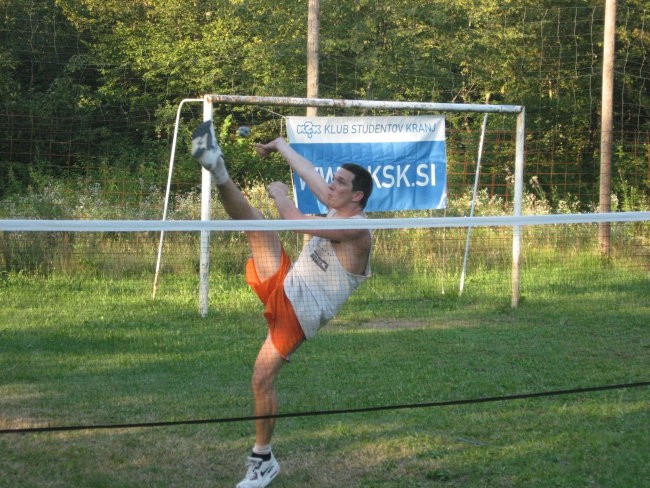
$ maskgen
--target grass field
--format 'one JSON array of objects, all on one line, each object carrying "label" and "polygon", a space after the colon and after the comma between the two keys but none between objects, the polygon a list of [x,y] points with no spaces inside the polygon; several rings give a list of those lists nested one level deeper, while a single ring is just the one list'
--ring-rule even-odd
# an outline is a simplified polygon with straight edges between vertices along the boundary
[{"label": "grass field", "polygon": [[[527,249],[520,307],[510,309],[508,261],[479,259],[460,298],[454,289],[456,278],[439,274],[440,262],[427,271],[419,261],[392,267],[378,259],[373,278],[352,298],[335,321],[302,347],[280,376],[278,387],[282,413],[348,409],[457,400],[646,381],[650,378],[650,285],[648,261],[602,264],[597,257],[554,244],[541,249]],[[150,274],[54,273],[41,277],[10,272],[0,276],[0,429],[237,418],[252,414],[249,384],[252,362],[265,333],[260,304],[244,284],[240,272],[228,267],[212,271],[210,316],[204,320],[197,315],[195,273],[165,274],[157,300],[152,302]],[[650,478],[650,391],[644,387],[542,398],[453,406],[279,419],[273,446],[283,470],[273,487],[644,487]],[[244,475],[243,463],[253,441],[250,421],[147,428],[99,429],[0,435],[0,487],[232,487]]]}]

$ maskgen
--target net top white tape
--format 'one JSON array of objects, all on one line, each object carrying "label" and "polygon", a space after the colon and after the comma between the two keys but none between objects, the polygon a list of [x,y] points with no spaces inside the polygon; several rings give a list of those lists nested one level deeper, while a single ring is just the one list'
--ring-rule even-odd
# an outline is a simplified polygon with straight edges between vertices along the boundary
[{"label": "net top white tape", "polygon": [[637,222],[650,221],[650,212],[629,212],[508,216],[405,218],[353,219],[266,220],[215,220],[207,221],[185,220],[52,220],[20,219],[0,220],[0,231],[23,232],[149,232],[172,231],[184,232],[193,231],[246,231],[250,230],[277,231],[289,230],[304,231],[323,229],[392,229],[406,228],[501,227],[564,224],[582,224],[612,222]]}]

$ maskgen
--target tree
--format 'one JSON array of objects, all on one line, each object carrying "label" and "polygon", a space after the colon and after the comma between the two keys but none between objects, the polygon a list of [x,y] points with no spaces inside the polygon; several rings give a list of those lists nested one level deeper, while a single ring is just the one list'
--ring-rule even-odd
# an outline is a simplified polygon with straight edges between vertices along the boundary
[{"label": "tree", "polygon": [[[0,143],[0,153],[5,159],[34,162],[37,154],[56,165],[68,167],[87,162],[101,152],[105,164],[139,164],[142,160],[158,161],[171,132],[179,100],[209,93],[285,96],[305,96],[306,87],[307,0],[285,5],[267,0],[46,0],[0,0],[5,22],[0,57],[0,90],[10,136]],[[553,193],[553,163],[565,163],[583,189],[593,188],[596,167],[600,60],[603,2],[544,0],[421,0],[358,0],[354,2],[321,3],[320,97],[518,104],[527,106],[529,160],[540,169],[540,182],[549,195]],[[621,141],[629,126],[639,132],[648,127],[647,62],[649,13],[642,0],[623,1],[625,23],[618,26],[619,50],[616,85],[615,114]],[[481,125],[477,115],[453,115],[448,118],[449,126],[458,132]],[[219,107],[221,119],[232,112],[235,123],[245,110],[234,107]],[[10,141],[30,140],[26,153],[11,152]],[[275,117],[260,109],[247,108],[248,113],[254,112],[259,125]],[[37,141],[31,134],[36,119],[45,138]]]}]

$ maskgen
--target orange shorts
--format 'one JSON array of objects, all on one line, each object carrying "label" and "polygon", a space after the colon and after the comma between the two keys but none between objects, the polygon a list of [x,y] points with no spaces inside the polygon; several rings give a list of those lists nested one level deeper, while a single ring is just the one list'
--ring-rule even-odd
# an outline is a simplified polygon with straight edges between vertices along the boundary
[{"label": "orange shorts", "polygon": [[252,257],[247,261],[245,277],[247,282],[265,306],[264,315],[267,321],[272,342],[276,349],[283,358],[288,361],[290,356],[300,345],[305,339],[304,333],[295,314],[293,307],[286,295],[283,286],[284,280],[290,269],[291,261],[283,250],[279,269],[275,275],[264,281],[260,281]]}]

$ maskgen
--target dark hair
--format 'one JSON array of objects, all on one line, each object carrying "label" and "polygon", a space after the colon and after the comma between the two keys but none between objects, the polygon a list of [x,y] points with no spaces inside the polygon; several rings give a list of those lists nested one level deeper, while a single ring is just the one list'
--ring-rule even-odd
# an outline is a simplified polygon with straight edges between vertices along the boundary
[{"label": "dark hair", "polygon": [[359,191],[363,192],[364,196],[359,202],[360,207],[364,209],[373,189],[373,181],[370,172],[358,164],[352,163],[345,163],[340,167],[354,174],[354,178],[352,182],[352,191]]}]

